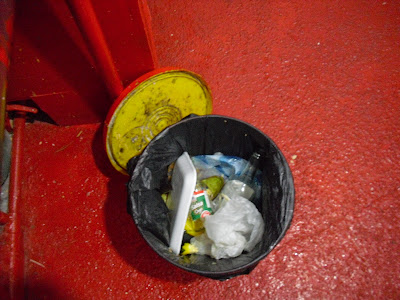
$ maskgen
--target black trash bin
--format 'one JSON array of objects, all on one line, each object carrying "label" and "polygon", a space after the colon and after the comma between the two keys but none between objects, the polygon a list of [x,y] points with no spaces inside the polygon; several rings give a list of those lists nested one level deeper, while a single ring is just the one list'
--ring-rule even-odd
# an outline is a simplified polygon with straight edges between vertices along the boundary
[{"label": "black trash bin", "polygon": [[[288,165],[283,155],[273,141],[261,131],[243,121],[223,116],[209,115],[191,117],[183,120],[167,128],[154,138],[139,157],[131,159],[128,165],[128,171],[131,177],[128,187],[128,211],[132,216],[139,231],[148,244],[163,258],[179,268],[211,278],[223,280],[242,274],[248,274],[278,243],[282,239],[290,225],[292,219],[294,206],[294,185],[292,175]],[[167,175],[168,166],[175,161],[185,150],[192,156],[221,152],[226,155],[238,156],[247,159],[258,149],[263,149],[264,153],[261,163],[262,179],[262,193],[261,202],[258,206],[265,223],[265,229],[262,240],[251,252],[243,254],[235,258],[216,260],[210,257],[202,255],[192,255],[188,257],[177,256],[168,249],[170,221],[169,211],[161,197],[168,184]]]}]

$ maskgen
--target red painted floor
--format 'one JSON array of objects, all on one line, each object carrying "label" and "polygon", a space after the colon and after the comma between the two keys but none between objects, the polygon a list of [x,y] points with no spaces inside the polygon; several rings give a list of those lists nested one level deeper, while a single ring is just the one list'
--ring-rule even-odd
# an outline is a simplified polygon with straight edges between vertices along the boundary
[{"label": "red painted floor", "polygon": [[126,210],[126,177],[118,174],[110,167],[102,146],[100,125],[61,127],[38,123],[27,125],[23,187],[23,222],[26,262],[27,296],[33,299],[123,299],[304,299],[338,298],[359,299],[395,299],[400,297],[400,50],[400,4],[395,1],[339,1],[335,2],[271,1],[149,1],[159,65],[183,67],[201,74],[210,85],[214,98],[214,113],[237,117],[258,127],[274,140],[288,159],[294,176],[296,189],[296,206],[292,225],[282,242],[248,275],[221,282],[208,279],[182,271],[158,257],[141,238]]}]

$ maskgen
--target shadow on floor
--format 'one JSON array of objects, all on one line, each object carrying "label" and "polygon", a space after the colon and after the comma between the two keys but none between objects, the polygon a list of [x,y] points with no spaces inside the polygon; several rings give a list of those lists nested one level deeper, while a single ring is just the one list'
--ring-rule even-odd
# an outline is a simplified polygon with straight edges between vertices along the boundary
[{"label": "shadow on floor", "polygon": [[42,282],[35,282],[33,283],[29,283],[29,284],[25,289],[25,299],[30,299],[34,300],[38,299],[42,300],[47,299],[72,300],[75,299],[70,297],[72,296],[66,296],[64,292],[60,292],[60,287],[57,287],[53,286],[47,282],[46,283]]},{"label": "shadow on floor", "polygon": [[30,279],[25,282],[25,286],[18,290],[14,292],[16,293],[12,298],[10,292],[10,285],[9,281],[8,274],[0,272],[0,299],[4,300],[13,299],[30,299],[34,300],[38,299],[42,300],[46,299],[73,300],[70,295],[67,297],[65,292],[60,286],[48,281],[44,282],[37,279]]},{"label": "shadow on floor", "polygon": [[126,185],[130,177],[121,174],[114,170],[108,160],[107,155],[103,149],[102,130],[101,126],[95,136],[93,142],[92,147],[97,166],[105,176],[109,177],[108,190],[108,195],[105,203],[104,210],[107,233],[114,247],[122,258],[137,271],[159,279],[177,282],[188,283],[198,279],[198,275],[189,273],[174,266],[156,254],[142,237],[136,227],[132,218],[127,212],[127,190]]}]

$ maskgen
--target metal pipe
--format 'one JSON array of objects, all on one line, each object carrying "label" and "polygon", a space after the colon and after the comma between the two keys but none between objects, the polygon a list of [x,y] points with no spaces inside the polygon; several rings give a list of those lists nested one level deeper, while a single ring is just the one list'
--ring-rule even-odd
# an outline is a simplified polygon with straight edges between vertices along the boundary
[{"label": "metal pipe", "polygon": [[101,75],[111,97],[115,100],[123,91],[123,86],[112,58],[111,54],[96,16],[90,0],[83,1],[81,0],[67,0],[67,3],[74,18],[95,60]]},{"label": "metal pipe", "polygon": [[4,142],[5,121],[6,109],[6,73],[5,69],[4,71],[2,70],[6,68],[2,66],[0,66],[0,78],[4,78],[4,82],[0,83],[0,137],[0,191],[4,180],[3,168]]},{"label": "metal pipe", "polygon": [[3,185],[6,176],[3,173],[3,164],[5,163],[3,157],[4,133],[5,129],[6,107],[6,101],[7,79],[8,69],[10,61],[9,54],[10,53],[11,41],[13,31],[14,9],[14,0],[5,0],[0,2],[0,25],[2,30],[0,32],[0,101],[0,190],[2,183]]},{"label": "metal pipe", "polygon": [[17,114],[14,120],[14,129],[12,149],[12,153],[10,175],[9,198],[9,209],[10,223],[9,227],[10,237],[10,246],[11,250],[10,257],[10,293],[11,299],[23,299],[24,295],[24,261],[23,238],[21,228],[20,200],[21,188],[21,169],[23,158],[23,144],[25,125],[26,119],[25,121],[26,112],[22,112]]}]

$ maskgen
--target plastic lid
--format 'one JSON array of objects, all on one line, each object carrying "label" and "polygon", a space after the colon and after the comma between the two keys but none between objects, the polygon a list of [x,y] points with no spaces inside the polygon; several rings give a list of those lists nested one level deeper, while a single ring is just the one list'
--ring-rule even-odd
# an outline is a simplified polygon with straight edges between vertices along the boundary
[{"label": "plastic lid", "polygon": [[210,91],[207,85],[199,75],[185,70],[162,69],[151,72],[141,77],[126,88],[122,94],[113,105],[106,119],[105,126],[105,139],[107,154],[113,166],[119,171],[125,174],[127,162],[133,157],[139,155],[151,140],[155,136],[164,129],[191,114],[204,115],[212,113],[212,99]]}]

